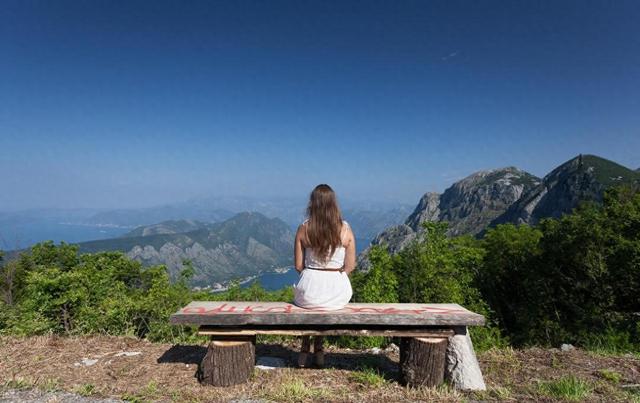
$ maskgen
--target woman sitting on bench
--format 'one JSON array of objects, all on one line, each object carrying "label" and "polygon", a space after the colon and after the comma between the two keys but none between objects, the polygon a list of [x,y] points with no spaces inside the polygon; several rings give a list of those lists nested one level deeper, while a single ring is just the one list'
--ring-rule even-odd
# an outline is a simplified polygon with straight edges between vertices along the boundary
[{"label": "woman sitting on bench", "polygon": [[[295,240],[295,269],[301,273],[298,282],[294,287],[294,304],[306,309],[338,310],[344,307],[352,297],[352,290],[348,275],[354,270],[356,261],[356,248],[354,235],[348,223],[342,219],[335,194],[331,187],[325,184],[320,184],[312,191],[307,209],[307,219],[298,228]],[[319,367],[324,366],[323,339],[320,335],[314,338],[314,352],[315,364]],[[305,367],[310,349],[310,336],[304,336],[302,342],[302,347],[298,362],[299,367]]]}]

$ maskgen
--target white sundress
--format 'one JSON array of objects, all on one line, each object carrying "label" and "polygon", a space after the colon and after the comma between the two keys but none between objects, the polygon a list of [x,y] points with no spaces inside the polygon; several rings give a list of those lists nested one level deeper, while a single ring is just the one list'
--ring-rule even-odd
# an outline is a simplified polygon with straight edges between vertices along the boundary
[{"label": "white sundress", "polygon": [[[298,282],[294,286],[294,304],[303,308],[313,309],[334,310],[338,310],[343,308],[348,303],[352,296],[352,289],[348,275],[344,272],[336,271],[327,271],[308,269],[306,268],[316,268],[339,269],[344,265],[346,250],[344,246],[340,245],[335,250],[332,256],[325,262],[321,262],[310,248],[305,248],[305,268],[300,275]],[[343,228],[348,228],[348,223],[343,220]],[[308,225],[306,220],[302,225]]]}]

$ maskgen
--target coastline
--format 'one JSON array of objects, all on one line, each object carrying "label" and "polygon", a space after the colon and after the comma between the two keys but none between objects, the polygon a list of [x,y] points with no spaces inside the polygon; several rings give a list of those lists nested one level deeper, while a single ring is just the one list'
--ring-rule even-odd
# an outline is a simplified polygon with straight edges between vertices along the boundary
[{"label": "coastline", "polygon": [[292,266],[287,266],[285,267],[280,267],[272,269],[259,271],[257,274],[237,279],[227,280],[222,282],[218,282],[214,283],[210,286],[200,287],[193,287],[192,290],[195,291],[208,291],[214,293],[223,292],[229,290],[232,284],[236,282],[241,286],[247,284],[260,277],[264,275],[271,274],[278,274],[283,275],[289,272],[294,269]]}]

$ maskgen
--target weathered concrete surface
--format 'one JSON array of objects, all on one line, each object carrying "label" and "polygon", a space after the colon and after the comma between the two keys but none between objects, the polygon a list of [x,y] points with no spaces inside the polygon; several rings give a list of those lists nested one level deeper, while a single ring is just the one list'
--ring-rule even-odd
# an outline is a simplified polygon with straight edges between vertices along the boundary
[{"label": "weathered concrete surface", "polygon": [[455,335],[449,338],[449,344],[447,350],[445,369],[445,377],[455,389],[469,391],[478,391],[487,390],[472,343],[470,336],[466,328],[459,328]]},{"label": "weathered concrete surface", "polygon": [[481,326],[485,324],[485,319],[482,315],[472,312],[457,304],[405,303],[350,303],[339,310],[305,309],[286,302],[207,301],[193,301],[170,317],[170,324],[177,325],[223,326],[266,325],[361,325],[449,327],[461,327],[474,325]]}]

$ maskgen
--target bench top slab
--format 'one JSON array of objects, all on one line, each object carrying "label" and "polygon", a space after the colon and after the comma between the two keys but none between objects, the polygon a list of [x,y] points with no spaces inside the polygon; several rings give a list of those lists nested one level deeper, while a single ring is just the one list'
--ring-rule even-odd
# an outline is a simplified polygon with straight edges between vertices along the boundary
[{"label": "bench top slab", "polygon": [[470,311],[457,304],[413,304],[391,303],[351,303],[339,310],[305,309],[286,302],[245,302],[223,301],[194,301],[171,316],[170,323],[176,325],[225,326],[274,325],[390,325],[413,326],[461,326],[484,325],[485,320],[483,316]]}]

